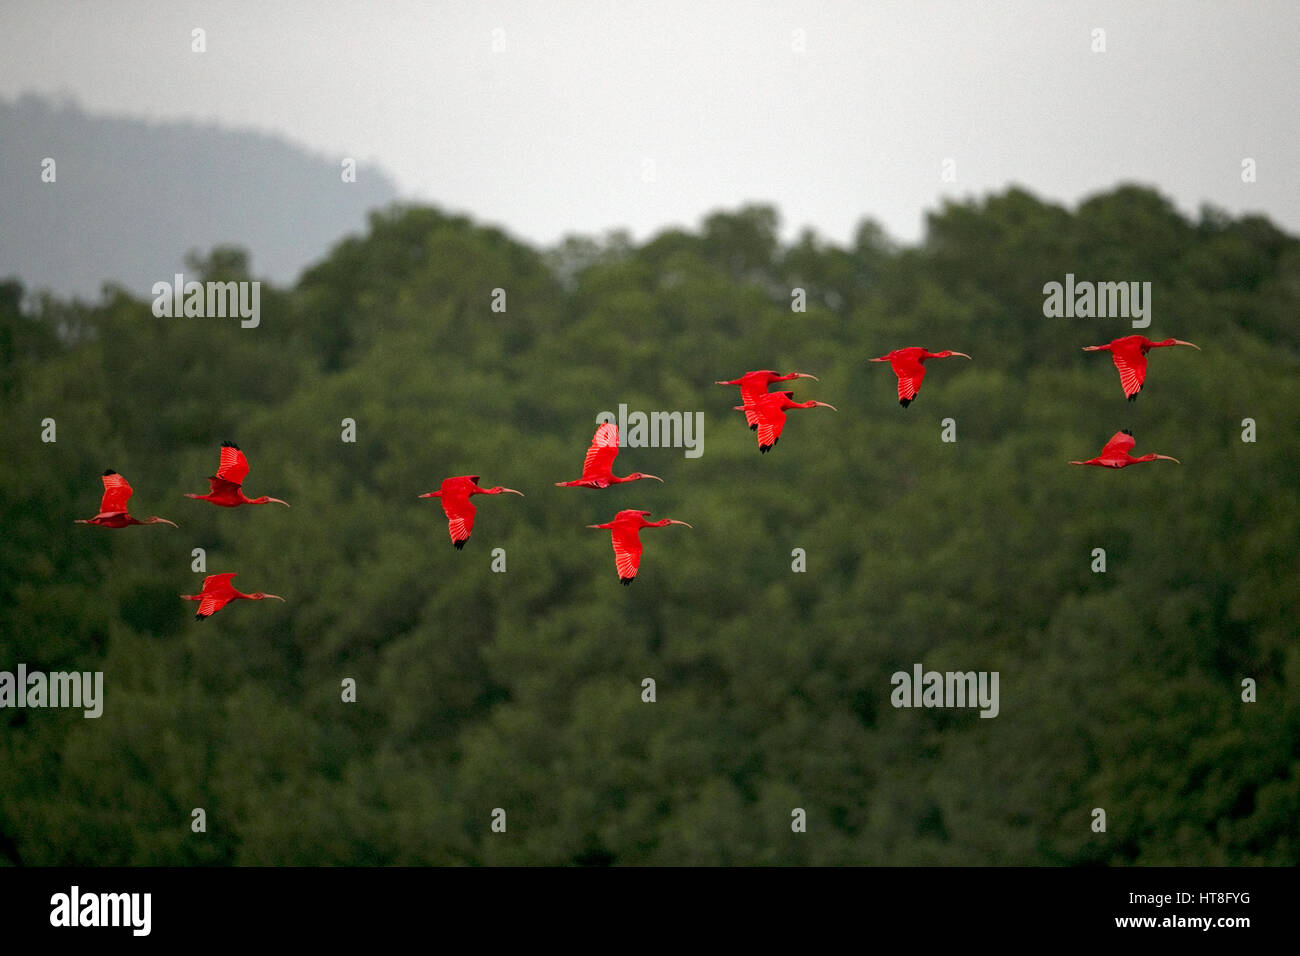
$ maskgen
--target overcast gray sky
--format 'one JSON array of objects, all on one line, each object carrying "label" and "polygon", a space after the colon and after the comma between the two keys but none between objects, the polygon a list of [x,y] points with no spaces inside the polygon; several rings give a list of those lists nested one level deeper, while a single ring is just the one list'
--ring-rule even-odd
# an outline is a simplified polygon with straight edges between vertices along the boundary
[{"label": "overcast gray sky", "polygon": [[[535,242],[623,227],[640,239],[666,225],[693,226],[709,211],[751,200],[774,202],[788,234],[806,225],[843,242],[861,217],[873,216],[896,238],[912,242],[941,197],[979,195],[1014,183],[1067,203],[1125,180],[1157,185],[1191,215],[1205,200],[1234,212],[1263,211],[1291,232],[1300,231],[1296,63],[1300,34],[1300,2],[738,2],[546,0],[483,2],[90,2],[86,0],[6,0],[0,7],[0,95],[68,93],[88,110],[153,119],[196,119],[277,132],[326,155],[376,162],[390,171],[403,195],[469,213]],[[207,52],[191,53],[191,29],[205,29]],[[1244,157],[1256,159],[1258,182],[1241,182]],[[1105,30],[1105,52],[1093,52],[1093,29]],[[952,159],[957,181],[942,182],[943,160]]]}]

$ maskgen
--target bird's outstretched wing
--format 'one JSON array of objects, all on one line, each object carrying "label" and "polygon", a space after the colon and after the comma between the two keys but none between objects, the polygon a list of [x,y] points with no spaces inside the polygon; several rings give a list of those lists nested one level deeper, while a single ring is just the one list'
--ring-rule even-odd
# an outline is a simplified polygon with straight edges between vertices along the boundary
[{"label": "bird's outstretched wing", "polygon": [[122,514],[128,512],[128,502],[133,493],[133,489],[123,476],[112,470],[107,470],[102,477],[104,492],[101,500],[100,515]]},{"label": "bird's outstretched wing", "polygon": [[891,360],[891,367],[898,379],[898,396],[900,405],[906,408],[918,393],[926,371],[924,364],[917,359],[910,357],[896,357]]},{"label": "bird's outstretched wing", "polygon": [[[769,394],[766,386],[755,379],[742,380],[740,388],[743,406],[758,406],[765,395]],[[757,409],[743,408],[747,424],[754,430],[758,425],[760,416]]]},{"label": "bird's outstretched wing", "polygon": [[1143,387],[1147,368],[1147,359],[1140,349],[1129,349],[1111,348],[1113,363],[1119,372],[1121,384],[1126,397],[1132,400]]},{"label": "bird's outstretched wing", "polygon": [[[220,466],[214,477],[221,480],[238,486],[242,484],[249,470],[249,466],[246,457],[236,444],[224,442],[221,449],[220,460]],[[211,489],[215,492],[219,489],[215,486]]]},{"label": "bird's outstretched wing", "polygon": [[1124,458],[1136,443],[1134,436],[1129,431],[1119,431],[1106,444],[1098,457],[1103,458]]},{"label": "bird's outstretched wing", "polygon": [[757,430],[757,441],[761,453],[767,453],[778,441],[787,417],[785,412],[779,407],[774,405],[766,405],[760,410]]},{"label": "bird's outstretched wing", "polygon": [[618,453],[619,443],[617,427],[613,423],[606,422],[599,425],[594,434],[592,442],[586,454],[582,475],[583,480],[610,476],[613,463]]},{"label": "bird's outstretched wing", "polygon": [[205,577],[201,591],[201,597],[198,609],[195,616],[197,620],[201,620],[214,614],[226,605],[230,601],[233,594],[233,587],[230,582],[237,572],[228,572]]},{"label": "bird's outstretched wing", "polygon": [[621,581],[625,586],[630,584],[638,573],[642,550],[642,545],[639,538],[639,528],[617,524],[612,528],[612,542],[617,572]]},{"label": "bird's outstretched wing", "polygon": [[449,534],[453,545],[457,550],[462,549],[472,532],[476,508],[467,495],[451,494],[444,492],[443,496],[439,499],[448,521]]}]

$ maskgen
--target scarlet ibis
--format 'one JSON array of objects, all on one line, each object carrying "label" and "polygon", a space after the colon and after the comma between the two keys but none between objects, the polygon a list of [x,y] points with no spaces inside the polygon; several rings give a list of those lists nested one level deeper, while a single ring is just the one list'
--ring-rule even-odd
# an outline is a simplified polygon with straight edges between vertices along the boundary
[{"label": "scarlet ibis", "polygon": [[1136,444],[1132,431],[1124,429],[1114,435],[1107,443],[1097,457],[1084,461],[1070,461],[1071,465],[1091,465],[1118,469],[1133,464],[1158,460],[1168,460],[1180,463],[1178,459],[1166,455],[1148,454],[1134,458],[1128,453]]},{"label": "scarlet ibis", "polygon": [[638,572],[642,551],[639,533],[642,528],[675,525],[692,526],[685,522],[671,519],[663,519],[651,522],[644,518],[652,512],[635,510],[620,510],[612,521],[602,524],[588,525],[587,528],[611,530],[613,550],[615,555],[616,570],[623,585],[628,587]]},{"label": "scarlet ibis", "polygon": [[155,516],[142,520],[132,517],[128,512],[128,501],[134,492],[124,477],[112,469],[107,469],[102,476],[104,490],[99,514],[90,519],[75,519],[75,523],[83,523],[112,528],[122,528],[132,525],[140,525],[164,523],[178,528],[174,522]]},{"label": "scarlet ibis", "polygon": [[793,401],[793,392],[775,392],[762,394],[756,403],[738,406],[734,408],[754,412],[757,420],[757,440],[760,452],[766,454],[778,441],[786,420],[786,410],[793,408],[827,407],[836,410],[835,406],[820,401],[797,402]]},{"label": "scarlet ibis", "polygon": [[250,499],[245,496],[241,486],[249,470],[249,466],[246,457],[236,444],[227,441],[222,443],[220,455],[220,465],[215,476],[209,476],[210,490],[208,495],[186,494],[189,498],[208,501],[221,507],[237,507],[241,505],[260,505],[270,503],[278,503],[289,507],[288,503],[279,499],[266,496]]},{"label": "scarlet ibis", "polygon": [[448,519],[449,533],[453,546],[460,551],[471,535],[476,509],[469,496],[480,494],[496,495],[504,492],[523,496],[522,492],[499,486],[484,488],[478,486],[479,476],[460,476],[446,478],[441,484],[439,490],[420,495],[420,498],[440,497],[443,510]]},{"label": "scarlet ibis", "polygon": [[898,379],[898,390],[899,404],[905,408],[916,398],[926,371],[924,362],[929,359],[959,356],[971,359],[967,354],[950,350],[931,352],[921,347],[908,347],[894,350],[884,356],[870,359],[871,362],[889,362]]},{"label": "scarlet ibis", "polygon": [[1140,335],[1131,335],[1116,339],[1105,345],[1083,347],[1083,351],[1110,351],[1115,366],[1119,372],[1122,389],[1129,401],[1134,401],[1139,391],[1143,388],[1147,366],[1147,353],[1153,348],[1182,345],[1201,350],[1192,343],[1171,338],[1157,342]]},{"label": "scarlet ibis", "polygon": [[578,480],[554,483],[560,487],[582,487],[602,489],[614,484],[623,483],[648,478],[663,482],[660,477],[646,473],[634,472],[624,477],[617,477],[612,474],[612,464],[618,453],[619,441],[617,427],[612,423],[606,422],[599,425],[595,432],[590,446],[586,454],[582,475]]},{"label": "scarlet ibis", "polygon": [[201,592],[194,595],[180,595],[182,599],[201,602],[194,620],[200,621],[214,614],[231,601],[239,599],[257,600],[270,599],[285,601],[281,596],[262,592],[246,594],[234,589],[230,582],[237,572],[226,572],[205,577]]},{"label": "scarlet ibis", "polygon": [[[740,387],[743,405],[756,405],[763,396],[769,393],[769,387],[772,383],[800,378],[808,378],[819,381],[815,375],[801,372],[794,372],[783,375],[771,370],[749,371],[737,379],[726,381],[719,380],[715,384]],[[758,415],[756,410],[742,408],[745,414],[746,420],[751,430],[758,429]]]}]

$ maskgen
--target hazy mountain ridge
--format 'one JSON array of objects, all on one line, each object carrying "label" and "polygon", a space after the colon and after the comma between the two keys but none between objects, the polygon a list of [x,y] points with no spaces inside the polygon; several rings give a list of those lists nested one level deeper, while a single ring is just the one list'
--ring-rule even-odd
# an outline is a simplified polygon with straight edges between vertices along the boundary
[{"label": "hazy mountain ridge", "polygon": [[[0,104],[0,276],[17,276],[29,290],[45,288],[64,296],[97,297],[104,282],[117,282],[139,294],[184,268],[184,253],[229,243],[253,250],[253,274],[280,284],[290,284],[307,264],[320,259],[343,234],[364,230],[366,211],[394,200],[397,187],[380,168],[359,163],[356,183],[342,183],[339,158],[313,153],[279,137],[257,131],[186,122],[157,122],[88,113],[72,102],[27,95]],[[42,162],[47,157],[55,159],[56,182],[42,182]]]}]

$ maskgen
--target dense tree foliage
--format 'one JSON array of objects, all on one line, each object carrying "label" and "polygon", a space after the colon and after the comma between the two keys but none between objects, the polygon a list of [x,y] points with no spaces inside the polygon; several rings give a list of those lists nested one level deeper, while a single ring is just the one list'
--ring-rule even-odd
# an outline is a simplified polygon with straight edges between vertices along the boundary
[{"label": "dense tree foliage", "polygon": [[[155,318],[148,303],[111,287],[95,305],[25,298],[16,281],[0,285],[0,521],[0,669],[103,670],[106,704],[99,720],[68,710],[0,710],[0,860],[31,864],[799,864],[1294,864],[1300,856],[1300,650],[1296,649],[1300,244],[1260,217],[1183,216],[1155,191],[1126,186],[1065,210],[1019,190],[935,211],[920,246],[899,249],[869,220],[846,249],[807,233],[784,245],[775,209],[752,205],[637,244],[618,232],[541,251],[438,209],[390,207],[287,289],[263,288],[258,329],[225,318]],[[1157,352],[1139,401],[1126,404],[1108,357],[1079,350],[1134,331],[1127,319],[1045,318],[1043,284],[1065,278],[1153,283],[1152,338],[1189,338],[1204,349]],[[598,492],[552,486],[576,476],[600,410],[704,411],[704,453],[626,447],[617,466],[664,477]],[[839,408],[795,413],[778,448],[762,457],[734,405],[738,392],[711,384],[758,367],[816,372],[794,390]],[[999,671],[1001,712],[892,708],[890,675],[920,662],[928,669]],[[455,552],[437,502],[416,499],[449,475],[476,474],[528,497],[482,499],[472,541]],[[607,533],[584,529],[631,506],[694,524],[643,534],[647,556],[632,588],[618,586]],[[219,509],[181,496],[204,490],[225,439],[249,452],[248,493],[282,496],[294,507]],[[209,573],[238,570],[237,586],[285,595],[287,603],[235,604],[200,625],[177,595],[199,589],[190,550],[203,547]],[[71,523],[95,513],[105,467],[130,477],[136,515],[160,514],[181,524],[111,531]],[[935,364],[916,403],[899,408],[892,373],[866,359],[915,344],[974,356]],[[1068,467],[1126,426],[1147,450],[1182,459],[1118,471]],[[247,278],[247,256],[224,248],[190,262],[208,276]],[[193,807],[206,809],[207,833],[190,832]],[[492,809],[507,810],[507,833],[490,831]],[[794,807],[807,810],[808,832],[791,832]],[[39,440],[44,418],[56,419],[57,443]],[[507,572],[491,571],[491,549],[506,549]],[[1257,681],[1258,702],[1242,703],[1242,679]],[[958,441],[940,441],[943,418],[955,419]],[[343,418],[356,420],[356,443],[340,441]],[[1106,549],[1106,573],[1092,572],[1092,548]],[[357,681],[356,703],[341,701],[342,679]],[[805,549],[807,573],[792,572],[792,549]],[[1093,807],[1107,811],[1107,832],[1091,829]],[[642,702],[644,677],[657,681],[657,702]],[[791,311],[793,289],[807,290],[807,311]],[[1256,421],[1258,441],[1242,442],[1242,419]]]}]

